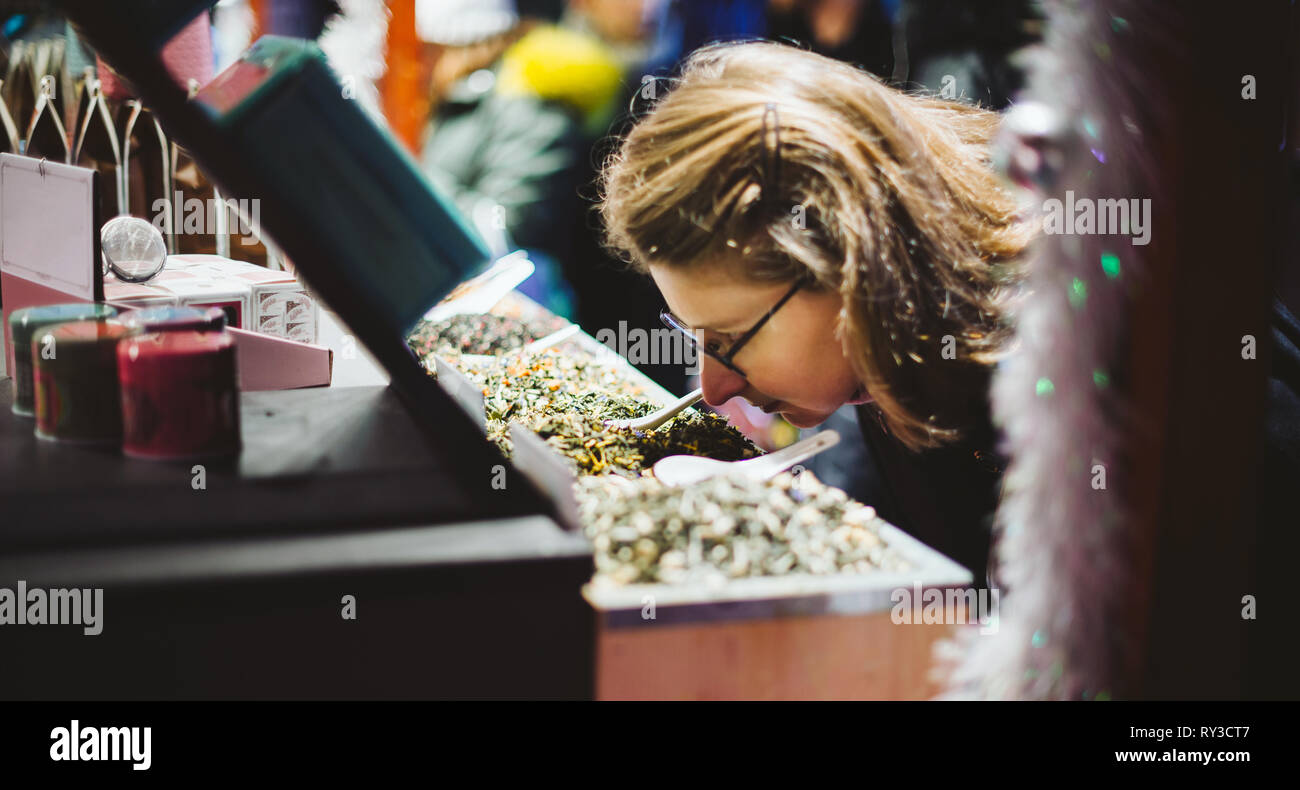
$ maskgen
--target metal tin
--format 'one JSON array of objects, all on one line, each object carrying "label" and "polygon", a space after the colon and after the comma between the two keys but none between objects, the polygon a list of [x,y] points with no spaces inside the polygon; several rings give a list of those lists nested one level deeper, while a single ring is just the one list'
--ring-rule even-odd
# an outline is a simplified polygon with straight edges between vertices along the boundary
[{"label": "metal tin", "polygon": [[172,460],[230,456],[240,451],[239,393],[233,336],[227,333],[183,330],[148,333],[131,337],[117,348],[124,434],[122,451],[130,457],[153,460]]},{"label": "metal tin", "polygon": [[226,326],[226,316],[222,310],[214,307],[206,308],[161,305],[130,310],[120,315],[119,320],[130,329],[139,333],[162,331],[221,331]]},{"label": "metal tin", "polygon": [[29,307],[14,311],[9,318],[15,363],[13,375],[14,387],[13,413],[23,416],[34,416],[34,388],[32,362],[32,340],[44,328],[63,323],[75,321],[109,319],[117,314],[116,308],[102,303],[68,303]]},{"label": "metal tin", "polygon": [[117,368],[117,343],[129,335],[129,330],[115,320],[88,320],[60,324],[33,338],[30,345],[32,357],[35,403],[36,435],[43,439],[79,443],[115,443],[121,440],[122,424]]}]

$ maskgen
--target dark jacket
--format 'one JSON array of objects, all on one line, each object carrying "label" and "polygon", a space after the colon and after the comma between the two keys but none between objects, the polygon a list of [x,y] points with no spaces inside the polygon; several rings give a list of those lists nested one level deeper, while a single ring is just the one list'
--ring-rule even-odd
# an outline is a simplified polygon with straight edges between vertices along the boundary
[{"label": "dark jacket", "polygon": [[998,502],[1005,460],[996,451],[998,433],[992,426],[986,398],[979,409],[983,416],[958,443],[920,452],[910,450],[889,433],[878,409],[872,403],[858,407],[858,421],[868,452],[876,484],[868,500],[882,517],[972,571],[976,587],[986,586],[992,529],[992,518]]},{"label": "dark jacket", "polygon": [[563,106],[531,96],[504,96],[494,90],[494,73],[487,70],[457,84],[426,129],[421,165],[426,175],[471,219],[482,211],[481,202],[487,201],[504,207],[505,229],[515,247],[542,250],[561,259],[569,254],[568,220],[578,209],[574,179],[581,141],[577,120]]}]

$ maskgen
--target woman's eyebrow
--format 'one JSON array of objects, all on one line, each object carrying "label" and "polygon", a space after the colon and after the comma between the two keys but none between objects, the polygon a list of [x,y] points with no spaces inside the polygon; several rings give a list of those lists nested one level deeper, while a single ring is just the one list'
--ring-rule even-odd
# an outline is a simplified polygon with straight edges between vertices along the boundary
[{"label": "woman's eyebrow", "polygon": [[694,324],[686,320],[685,316],[674,311],[675,316],[693,330],[701,330],[715,332],[723,334],[737,334],[747,331],[762,315],[761,311],[747,315],[732,316],[727,320],[716,320],[709,323]]},{"label": "woman's eyebrow", "polygon": [[[716,321],[706,324],[694,324],[687,322],[687,325],[696,330],[702,330],[716,332],[724,334],[733,334],[745,331],[758,317],[752,317],[742,316],[731,320],[721,321]],[[731,327],[729,330],[722,327]]]},{"label": "woman's eyebrow", "polygon": [[714,332],[721,334],[733,334],[742,330],[736,329],[720,329],[719,326],[734,326],[736,322],[721,322],[723,323],[712,325],[703,325],[687,324],[693,329]]}]

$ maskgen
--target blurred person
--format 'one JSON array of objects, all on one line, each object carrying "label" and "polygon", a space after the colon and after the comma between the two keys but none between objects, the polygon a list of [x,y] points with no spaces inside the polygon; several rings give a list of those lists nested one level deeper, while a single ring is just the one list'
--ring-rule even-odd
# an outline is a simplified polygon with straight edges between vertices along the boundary
[{"label": "blurred person", "polygon": [[768,0],[674,0],[671,11],[682,20],[682,52],[688,53],[702,46],[720,41],[743,40],[766,35],[768,27],[767,10]]},{"label": "blurred person", "polygon": [[669,0],[568,0],[561,22],[562,26],[598,37],[611,52],[625,72],[649,72],[661,67],[671,65],[671,60],[678,52],[678,35],[667,30],[674,25],[676,17],[668,13],[670,6]]},{"label": "blurred person", "polygon": [[[598,39],[619,68],[619,86],[602,112],[594,114],[586,127],[579,192],[587,208],[575,216],[571,234],[574,241],[574,256],[567,262],[566,271],[576,291],[578,321],[594,335],[602,329],[663,331],[658,316],[661,301],[652,283],[628,271],[601,246],[600,216],[594,211],[596,168],[611,152],[613,141],[626,123],[630,105],[644,92],[652,92],[660,86],[658,75],[674,66],[681,49],[682,27],[668,0],[569,0],[560,24],[573,32]],[[688,388],[685,367],[669,359],[634,359],[637,368],[671,391],[682,392]]]},{"label": "blurred person", "polygon": [[262,32],[267,34],[314,39],[321,34],[328,19],[342,11],[338,0],[276,0],[268,5],[268,29]]},{"label": "blurred person", "polygon": [[890,17],[882,0],[770,0],[768,12],[768,37],[780,40],[792,40],[809,46],[812,51],[859,66],[884,79],[891,78],[894,68],[893,35]]},{"label": "blurred person", "polygon": [[565,20],[579,18],[583,20],[591,30],[609,45],[628,46],[640,49],[644,46],[652,16],[653,7],[662,4],[662,0],[570,0],[566,5]]},{"label": "blurred person", "polygon": [[538,272],[519,289],[559,314],[572,315],[572,291],[562,275],[561,263],[572,254],[571,226],[578,209],[577,174],[582,155],[583,129],[617,91],[620,72],[612,57],[593,39],[547,25],[523,21],[509,0],[418,0],[417,33],[424,43],[432,113],[422,143],[421,166],[432,182],[453,199],[498,255],[514,247],[527,248]]},{"label": "blurred person", "polygon": [[1023,69],[1017,61],[1017,53],[1041,38],[1041,15],[1034,0],[988,0],[975,4],[962,0],[903,0],[898,15],[898,36],[900,52],[896,53],[895,82],[969,101],[997,110],[1006,108],[1023,83]]}]

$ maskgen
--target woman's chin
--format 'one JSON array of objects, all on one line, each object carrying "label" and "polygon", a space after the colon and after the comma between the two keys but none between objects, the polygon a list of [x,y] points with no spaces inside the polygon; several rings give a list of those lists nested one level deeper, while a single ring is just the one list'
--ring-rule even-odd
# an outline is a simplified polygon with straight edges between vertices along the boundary
[{"label": "woman's chin", "polygon": [[825,421],[831,414],[814,413],[800,410],[798,411],[784,411],[780,412],[781,416],[792,425],[801,429],[805,429],[814,427]]}]

